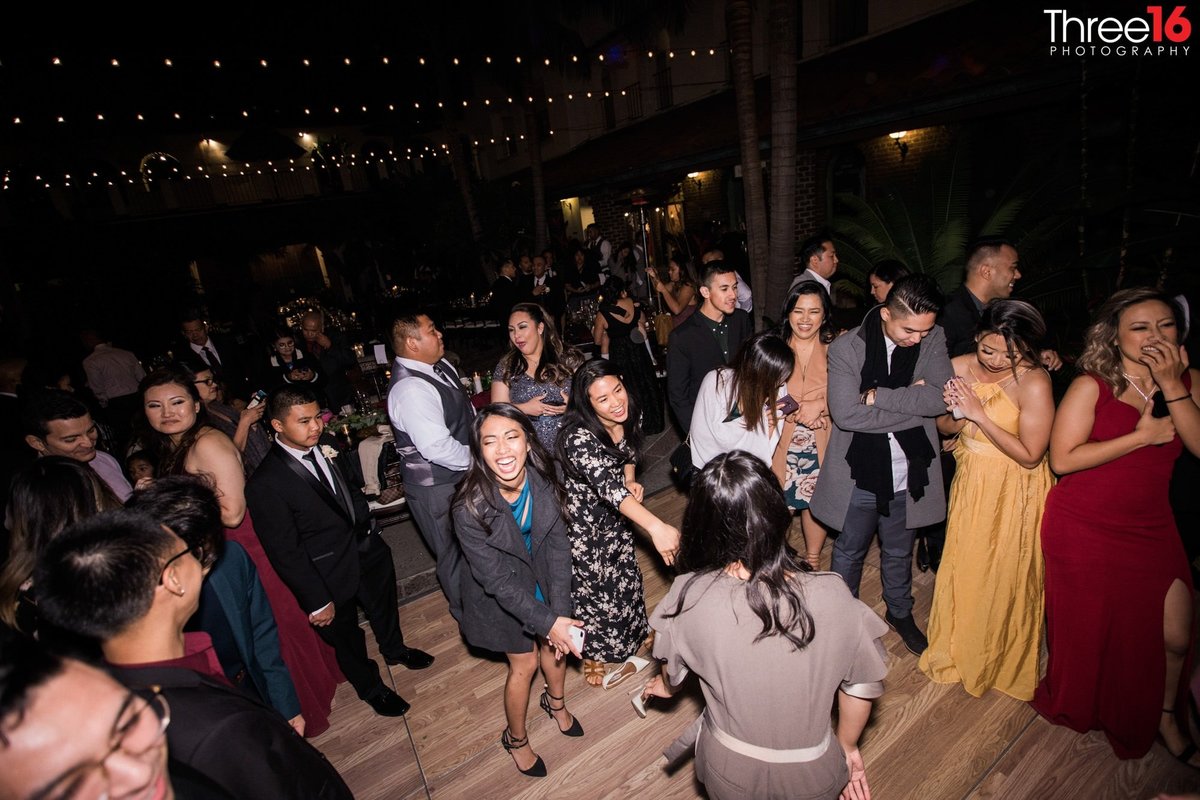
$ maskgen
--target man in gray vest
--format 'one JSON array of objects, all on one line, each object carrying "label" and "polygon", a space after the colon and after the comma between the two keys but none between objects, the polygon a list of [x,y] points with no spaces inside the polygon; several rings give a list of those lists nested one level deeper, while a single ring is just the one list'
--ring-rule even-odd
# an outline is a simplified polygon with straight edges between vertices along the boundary
[{"label": "man in gray vest", "polygon": [[454,619],[459,619],[461,612],[459,581],[463,558],[452,532],[450,509],[454,493],[470,462],[468,435],[475,413],[456,371],[443,357],[445,352],[441,333],[426,314],[399,316],[392,325],[392,348],[396,355],[387,402],[388,412],[400,460],[408,507],[422,536],[436,558],[436,572]]}]

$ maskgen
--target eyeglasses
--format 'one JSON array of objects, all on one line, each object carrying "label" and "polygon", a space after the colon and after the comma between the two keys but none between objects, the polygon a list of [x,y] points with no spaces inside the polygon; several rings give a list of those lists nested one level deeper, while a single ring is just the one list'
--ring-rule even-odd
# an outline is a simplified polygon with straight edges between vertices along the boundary
[{"label": "eyeglasses", "polygon": [[27,800],[70,800],[98,797],[114,800],[143,794],[146,787],[136,787],[128,791],[114,790],[107,762],[119,751],[126,756],[150,765],[159,757],[171,719],[168,701],[155,687],[149,701],[131,692],[119,710],[111,732],[107,751],[100,759],[80,764],[62,774],[43,789],[30,796]]},{"label": "eyeglasses", "polygon": [[197,385],[213,386],[216,382],[214,378],[210,377],[209,378],[192,381]]},{"label": "eyeglasses", "polygon": [[174,562],[188,554],[192,554],[204,569],[212,565],[211,561],[206,562],[206,554],[202,546],[197,546],[188,548],[179,553],[174,555],[165,562],[160,573],[159,585],[163,583],[166,571]]}]

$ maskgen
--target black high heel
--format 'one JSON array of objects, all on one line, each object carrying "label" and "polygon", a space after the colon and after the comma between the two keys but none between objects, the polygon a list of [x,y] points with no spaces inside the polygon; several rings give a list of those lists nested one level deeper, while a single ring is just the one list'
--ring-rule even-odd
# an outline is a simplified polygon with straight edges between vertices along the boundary
[{"label": "black high heel", "polygon": [[[514,750],[519,749],[528,745],[528,736],[517,739],[512,737],[509,729],[506,727],[502,733],[501,739],[501,743],[505,750],[510,753]],[[545,764],[542,758],[538,756],[534,764],[527,769],[522,769],[518,766],[518,771],[527,776],[532,777],[546,777],[547,771]]]},{"label": "black high heel", "polygon": [[[1170,749],[1161,733],[1157,733],[1156,739],[1168,753],[1172,758],[1191,769],[1200,771],[1200,767],[1194,764],[1190,763],[1190,759],[1197,753],[1197,745],[1193,742],[1189,742],[1180,753],[1176,754]],[[1175,718],[1175,709],[1162,709],[1162,713],[1170,715]],[[1181,733],[1190,739],[1190,733],[1185,727],[1181,729]],[[1178,719],[1176,723],[1178,728]]]},{"label": "black high heel", "polygon": [[[564,697],[558,697],[549,695],[547,690],[542,693],[539,703],[540,706],[555,723],[557,727],[557,721],[554,717],[553,712],[560,711],[565,709],[565,702],[556,708],[550,705],[550,700],[563,701]],[[573,721],[571,726],[566,730],[559,729],[561,734],[573,737],[580,737],[584,735],[584,731],[577,717],[572,716]]]}]

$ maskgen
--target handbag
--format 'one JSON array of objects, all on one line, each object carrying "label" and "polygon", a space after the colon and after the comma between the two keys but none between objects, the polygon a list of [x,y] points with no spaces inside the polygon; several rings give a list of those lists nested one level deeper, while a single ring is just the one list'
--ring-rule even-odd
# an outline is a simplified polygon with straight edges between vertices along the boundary
[{"label": "handbag", "polygon": [[686,440],[678,445],[671,454],[669,458],[672,477],[678,487],[684,490],[689,489],[696,471],[692,461],[692,456],[689,436]]},{"label": "handbag", "polygon": [[660,312],[655,315],[653,320],[655,331],[655,337],[660,347],[666,347],[669,340],[670,334],[674,327],[673,316],[665,312]]}]

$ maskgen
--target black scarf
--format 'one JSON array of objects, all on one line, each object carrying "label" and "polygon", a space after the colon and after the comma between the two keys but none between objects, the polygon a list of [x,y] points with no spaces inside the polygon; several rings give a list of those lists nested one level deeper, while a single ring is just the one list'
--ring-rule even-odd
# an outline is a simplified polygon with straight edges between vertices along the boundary
[{"label": "black scarf", "polygon": [[[901,388],[911,385],[921,346],[896,347],[893,352],[890,371],[879,306],[869,311],[857,334],[865,342],[865,358],[860,374],[860,393],[878,387]],[[884,516],[888,516],[888,505],[894,496],[891,451],[887,434],[855,432],[847,453],[847,459],[853,479],[858,487],[875,495],[877,511]],[[913,427],[892,432],[908,460],[907,490],[915,501],[921,498],[928,483],[928,470],[935,453],[921,423]]]}]

